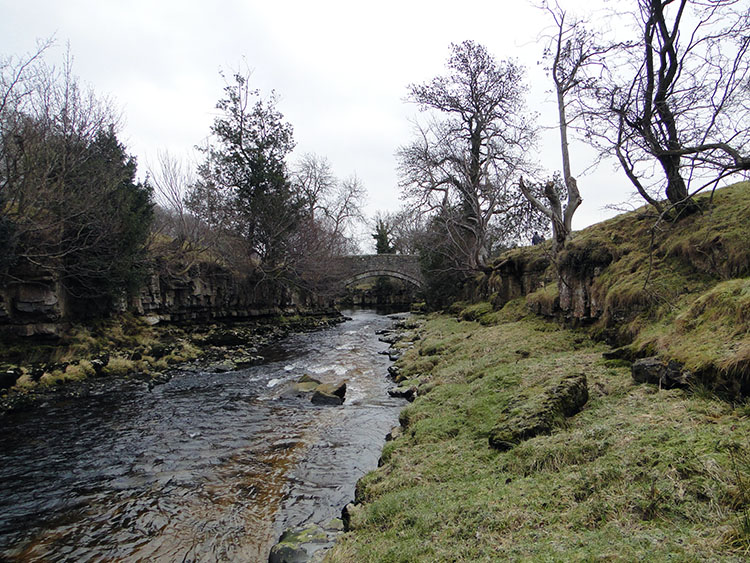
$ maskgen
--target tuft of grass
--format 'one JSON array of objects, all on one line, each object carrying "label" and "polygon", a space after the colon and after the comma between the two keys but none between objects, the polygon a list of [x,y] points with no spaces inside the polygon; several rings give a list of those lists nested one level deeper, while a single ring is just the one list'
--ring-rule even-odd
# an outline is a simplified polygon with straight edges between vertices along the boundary
[{"label": "tuft of grass", "polygon": [[730,386],[747,378],[750,374],[750,277],[720,282],[702,293],[685,297],[671,314],[660,321],[646,326],[639,334],[632,346],[637,351],[651,355],[658,354],[680,361],[688,369],[701,376],[701,383],[713,387]]},{"label": "tuft of grass", "polygon": [[91,362],[87,360],[82,360],[77,364],[72,364],[66,367],[64,374],[66,380],[79,381],[95,375],[95,370]]},{"label": "tuft of grass", "polygon": [[733,443],[727,446],[734,475],[735,493],[736,502],[738,507],[737,521],[734,527],[727,535],[727,542],[746,557],[750,554],[750,482],[747,477],[750,473],[750,454],[741,444]]},{"label": "tuft of grass", "polygon": [[110,376],[124,376],[135,371],[136,365],[134,361],[121,357],[112,357],[104,368],[104,374]]},{"label": "tuft of grass", "polygon": [[[476,321],[480,322],[488,315],[494,312],[493,305],[489,302],[480,302],[468,306],[464,308],[458,313],[460,318],[467,321]],[[492,324],[490,323],[482,323],[485,324]]]}]

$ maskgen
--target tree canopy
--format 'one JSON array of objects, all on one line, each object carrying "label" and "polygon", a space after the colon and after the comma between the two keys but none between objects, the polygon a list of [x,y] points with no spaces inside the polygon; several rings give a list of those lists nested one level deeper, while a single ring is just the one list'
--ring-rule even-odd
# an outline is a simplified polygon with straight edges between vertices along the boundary
[{"label": "tree canopy", "polygon": [[46,274],[58,280],[73,297],[119,299],[125,289],[135,287],[145,271],[145,250],[152,214],[151,188],[136,181],[136,163],[116,137],[117,115],[106,102],[82,87],[73,75],[69,57],[61,71],[44,64],[43,47],[36,54],[24,60],[4,59],[1,66],[0,149],[0,235],[8,252],[3,260],[4,275],[20,280]]}]

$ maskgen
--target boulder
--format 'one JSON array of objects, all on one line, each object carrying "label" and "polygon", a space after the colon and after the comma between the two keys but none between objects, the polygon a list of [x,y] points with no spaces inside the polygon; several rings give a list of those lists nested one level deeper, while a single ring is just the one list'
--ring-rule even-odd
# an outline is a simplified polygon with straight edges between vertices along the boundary
[{"label": "boulder", "polygon": [[345,527],[341,518],[334,518],[323,525],[309,524],[287,530],[282,535],[279,541],[272,549],[269,556],[269,563],[291,563],[302,562],[319,563],[323,561],[327,550],[331,548],[339,535],[343,534]]},{"label": "boulder", "polygon": [[331,394],[340,398],[343,400],[345,398],[346,390],[346,382],[343,381],[336,384],[322,384],[317,387],[316,391],[327,394]]},{"label": "boulder", "polygon": [[221,362],[210,366],[211,371],[215,373],[225,373],[237,370],[236,364],[230,360],[225,360]]},{"label": "boulder", "polygon": [[392,397],[403,398],[412,403],[416,397],[417,393],[417,388],[413,386],[411,387],[398,387],[394,389],[389,389],[388,394]]},{"label": "boulder", "polygon": [[320,381],[306,374],[299,378],[297,382],[294,386],[297,391],[302,392],[310,392],[315,390],[321,383]]},{"label": "boulder", "polygon": [[322,391],[318,389],[313,394],[311,398],[311,403],[319,405],[339,405],[343,404],[344,400],[343,398],[333,394]]},{"label": "boulder", "polygon": [[5,371],[0,372],[0,390],[8,389],[14,385],[21,374],[21,370],[17,368],[12,368]]},{"label": "boulder", "polygon": [[677,388],[688,388],[693,373],[684,369],[684,366],[675,360],[665,361],[656,356],[636,360],[631,367],[631,373],[633,380],[637,383],[649,383],[659,385],[660,388],[668,389]]},{"label": "boulder", "polygon": [[102,375],[108,362],[100,358],[96,358],[90,361],[97,377],[98,376]]},{"label": "boulder", "polygon": [[279,541],[271,550],[269,557],[269,563],[305,563],[309,561],[314,552],[331,543],[330,542],[328,535],[323,529],[316,525],[309,525],[307,527],[285,531],[282,535]]},{"label": "boulder", "polygon": [[394,344],[400,339],[399,335],[395,333],[391,333],[393,334],[387,334],[379,337],[378,340],[385,343],[393,345]]},{"label": "boulder", "polygon": [[400,437],[403,433],[402,426],[398,425],[392,428],[390,432],[386,435],[386,442],[394,440]]},{"label": "boulder", "polygon": [[588,400],[588,393],[587,382],[585,374],[575,374],[563,378],[552,386],[544,390],[541,402],[536,403],[524,412],[509,417],[504,420],[489,433],[489,445],[494,448],[503,451],[509,450],[521,442],[539,435],[548,434],[566,417],[570,417],[579,412]]},{"label": "boulder", "polygon": [[366,518],[364,507],[362,505],[353,503],[348,503],[342,511],[342,518],[345,530],[350,531],[355,529],[363,524]]},{"label": "boulder", "polygon": [[560,382],[545,391],[545,395],[547,395],[547,406],[553,410],[567,417],[573,416],[581,410],[588,400],[588,393],[587,380],[585,374],[577,374],[564,377]]},{"label": "boulder", "polygon": [[[33,364],[30,369],[30,375],[33,382],[38,382],[44,374],[46,368],[46,364]],[[92,361],[92,365],[94,365],[94,361]]]}]

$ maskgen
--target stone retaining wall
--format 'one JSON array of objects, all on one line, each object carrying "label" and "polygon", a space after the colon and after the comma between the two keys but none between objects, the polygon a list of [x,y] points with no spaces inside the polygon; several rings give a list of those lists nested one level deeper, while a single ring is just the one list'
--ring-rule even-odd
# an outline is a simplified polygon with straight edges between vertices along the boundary
[{"label": "stone retaining wall", "polygon": [[[110,306],[110,310],[129,311],[142,316],[150,323],[167,322],[203,322],[215,320],[243,320],[285,313],[326,309],[326,304],[307,293],[291,289],[280,282],[266,281],[234,275],[228,270],[214,264],[198,264],[182,277],[173,277],[153,273],[137,295]],[[67,295],[62,285],[50,276],[39,276],[31,281],[19,282],[10,281],[0,288],[0,331],[20,336],[58,336],[65,325],[86,310],[84,301]]]}]

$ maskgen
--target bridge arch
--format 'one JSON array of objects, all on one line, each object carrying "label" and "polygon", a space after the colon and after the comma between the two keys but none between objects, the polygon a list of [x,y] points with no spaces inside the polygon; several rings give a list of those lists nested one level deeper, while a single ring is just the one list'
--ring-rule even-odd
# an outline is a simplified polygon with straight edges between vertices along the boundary
[{"label": "bridge arch", "polygon": [[424,285],[424,281],[417,256],[398,254],[377,254],[373,255],[356,255],[340,257],[332,266],[332,270],[343,288],[364,279],[383,276],[399,279],[411,284],[421,289]]},{"label": "bridge arch", "polygon": [[349,286],[360,281],[371,278],[382,277],[389,277],[399,279],[409,283],[419,288],[423,288],[423,281],[403,272],[392,270],[371,270],[358,273],[342,281],[343,286]]}]

